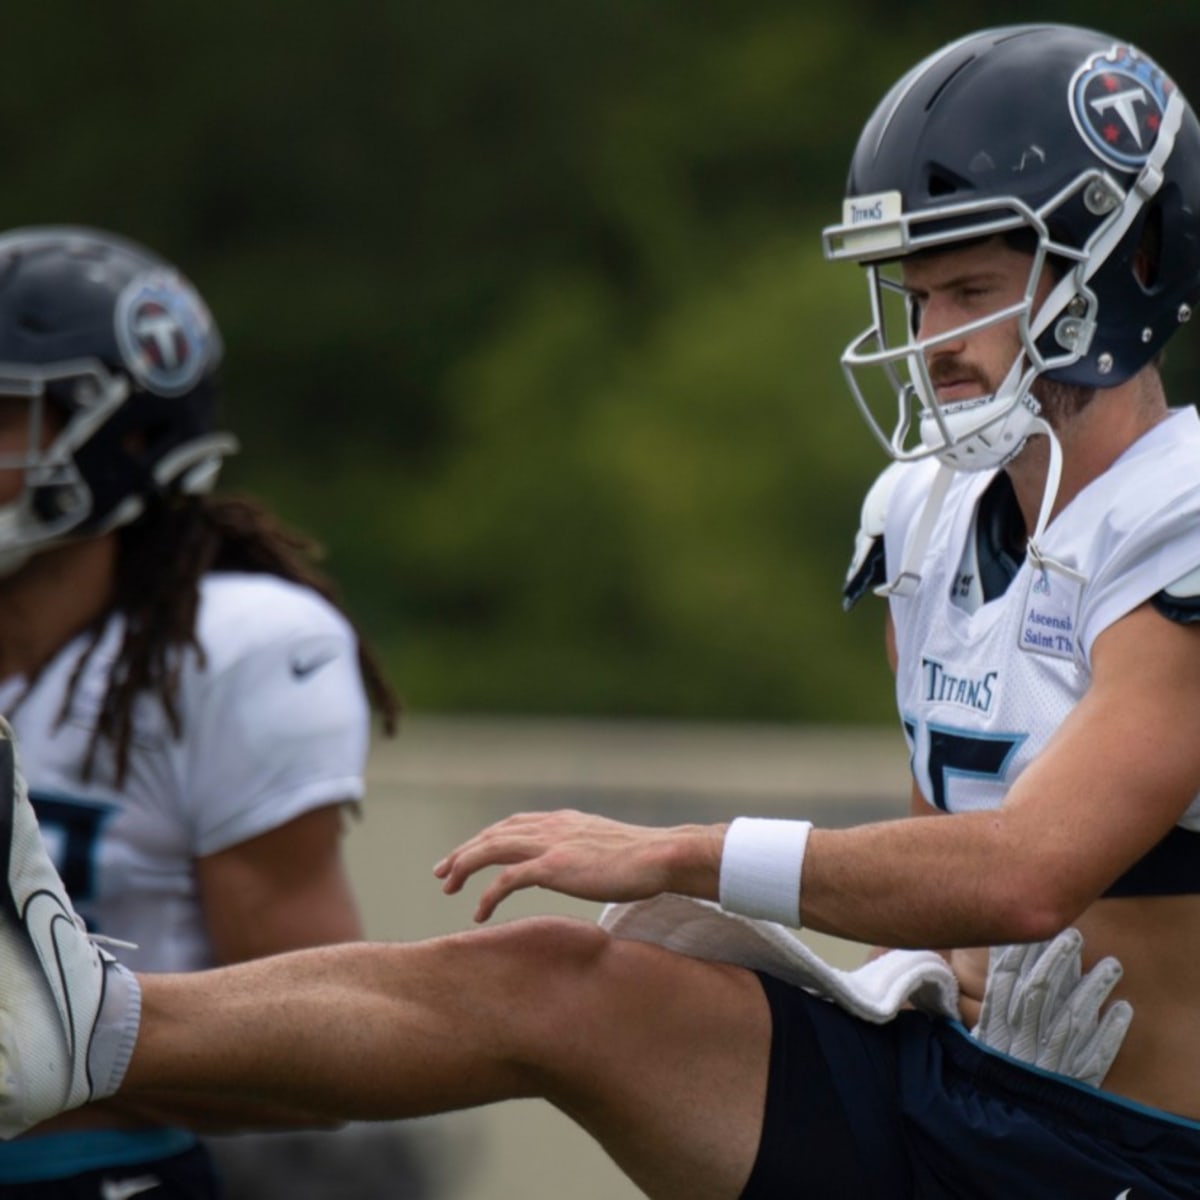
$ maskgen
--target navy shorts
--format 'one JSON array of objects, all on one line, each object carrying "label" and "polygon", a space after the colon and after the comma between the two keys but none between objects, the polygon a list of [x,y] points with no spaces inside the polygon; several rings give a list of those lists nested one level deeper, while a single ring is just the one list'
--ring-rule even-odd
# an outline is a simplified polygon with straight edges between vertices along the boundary
[{"label": "navy shorts", "polygon": [[[5,1144],[16,1151],[0,1158],[0,1200],[106,1200],[111,1197],[142,1197],[146,1200],[219,1200],[223,1193],[209,1153],[194,1137],[173,1131],[124,1134],[119,1131],[104,1130],[80,1133],[42,1135]],[[171,1152],[154,1157],[137,1154],[139,1144],[149,1151],[157,1142],[172,1143]],[[97,1152],[116,1148],[116,1152],[105,1155]]]},{"label": "navy shorts", "polygon": [[858,1200],[1061,1200],[1066,1196],[1114,1200],[1200,1200],[1200,1124],[1141,1107],[1023,1065],[979,1046],[959,1024],[905,1011],[887,1025],[868,1024],[801,990],[760,974],[772,1014],[773,1028],[766,1108],[759,1153],[741,1200],[843,1200],[851,1195]]}]

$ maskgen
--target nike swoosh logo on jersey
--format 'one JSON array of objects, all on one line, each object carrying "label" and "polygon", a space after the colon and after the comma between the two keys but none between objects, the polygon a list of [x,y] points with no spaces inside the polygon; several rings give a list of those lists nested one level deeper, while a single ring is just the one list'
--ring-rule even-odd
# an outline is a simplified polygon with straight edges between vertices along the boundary
[{"label": "nike swoosh logo on jersey", "polygon": [[290,667],[292,675],[295,679],[300,680],[307,678],[338,657],[338,651],[326,651],[304,656],[297,654],[290,659]]},{"label": "nike swoosh logo on jersey", "polygon": [[102,1200],[128,1200],[132,1197],[152,1190],[161,1186],[162,1182],[159,1178],[152,1175],[143,1175],[119,1180],[106,1178],[101,1181],[101,1194]]}]

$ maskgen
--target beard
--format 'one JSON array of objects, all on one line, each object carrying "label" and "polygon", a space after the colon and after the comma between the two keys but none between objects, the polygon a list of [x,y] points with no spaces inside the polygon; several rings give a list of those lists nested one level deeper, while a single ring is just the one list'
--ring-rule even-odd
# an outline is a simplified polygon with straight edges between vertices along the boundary
[{"label": "beard", "polygon": [[1081,413],[1094,399],[1098,389],[1039,378],[1030,389],[1033,396],[1040,403],[1042,415],[1053,428],[1058,428],[1061,422]]}]

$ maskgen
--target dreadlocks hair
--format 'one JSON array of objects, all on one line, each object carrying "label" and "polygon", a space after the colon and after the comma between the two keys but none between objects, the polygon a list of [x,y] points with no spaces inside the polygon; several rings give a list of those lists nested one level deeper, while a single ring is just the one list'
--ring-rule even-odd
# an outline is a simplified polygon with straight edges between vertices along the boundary
[{"label": "dreadlocks hair", "polygon": [[121,529],[115,593],[111,607],[97,619],[71,676],[58,720],[65,720],[71,710],[78,683],[113,611],[122,613],[126,625],[91,737],[84,765],[85,779],[92,776],[100,742],[109,742],[115,751],[115,785],[123,786],[128,770],[135,700],[142,692],[157,695],[175,738],[183,734],[177,694],[185,652],[192,650],[202,667],[207,659],[195,633],[200,581],[207,573],[225,571],[271,574],[312,589],[339,610],[355,630],[360,668],[370,706],[380,715],[385,734],[394,735],[401,706],[375,652],[345,611],[336,584],[316,566],[324,550],[314,539],[283,524],[259,502],[247,496],[178,495],[153,505],[138,521]]}]

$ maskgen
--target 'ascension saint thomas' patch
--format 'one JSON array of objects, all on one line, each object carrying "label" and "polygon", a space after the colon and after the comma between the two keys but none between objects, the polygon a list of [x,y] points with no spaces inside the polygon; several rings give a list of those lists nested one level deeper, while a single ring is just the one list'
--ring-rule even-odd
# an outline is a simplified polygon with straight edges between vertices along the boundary
[{"label": "'ascension saint thomas' patch", "polygon": [[1077,653],[1079,608],[1085,580],[1082,576],[1056,563],[1044,559],[1031,561],[1031,574],[1019,635],[1019,645],[1022,650],[1065,659],[1074,659]]}]

